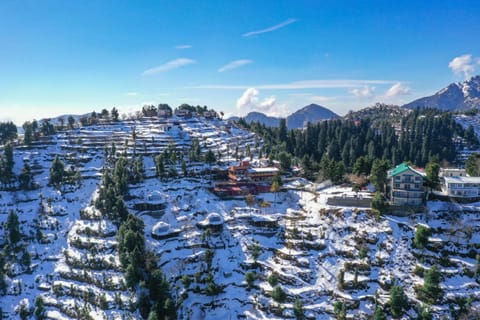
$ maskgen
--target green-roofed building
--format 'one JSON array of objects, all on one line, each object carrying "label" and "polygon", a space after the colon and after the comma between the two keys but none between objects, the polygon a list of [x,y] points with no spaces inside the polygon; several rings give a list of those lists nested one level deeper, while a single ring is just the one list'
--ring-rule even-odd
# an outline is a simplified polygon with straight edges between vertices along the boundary
[{"label": "green-roofed building", "polygon": [[406,163],[402,163],[389,171],[387,177],[389,188],[389,195],[391,204],[396,205],[411,205],[415,206],[422,205],[425,199],[425,191],[424,182],[426,174],[410,166]]}]

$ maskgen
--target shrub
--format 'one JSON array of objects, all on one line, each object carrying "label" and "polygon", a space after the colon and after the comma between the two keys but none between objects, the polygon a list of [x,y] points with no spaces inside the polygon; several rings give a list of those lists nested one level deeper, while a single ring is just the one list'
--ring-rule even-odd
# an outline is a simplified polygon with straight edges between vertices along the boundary
[{"label": "shrub", "polygon": [[256,273],[254,272],[247,272],[245,275],[245,280],[247,283],[248,288],[250,289],[252,288],[254,283],[257,278]]},{"label": "shrub", "polygon": [[414,238],[414,246],[417,248],[424,248],[428,243],[428,239],[431,235],[431,231],[430,228],[420,225],[418,226],[417,226]]},{"label": "shrub", "polygon": [[272,293],[272,298],[277,302],[281,303],[285,302],[286,298],[287,297],[285,291],[284,293],[283,289],[278,285],[274,287]]},{"label": "shrub", "polygon": [[275,287],[278,283],[278,278],[276,274],[275,273],[271,273],[273,274],[270,274],[267,280],[269,284],[273,287]]}]

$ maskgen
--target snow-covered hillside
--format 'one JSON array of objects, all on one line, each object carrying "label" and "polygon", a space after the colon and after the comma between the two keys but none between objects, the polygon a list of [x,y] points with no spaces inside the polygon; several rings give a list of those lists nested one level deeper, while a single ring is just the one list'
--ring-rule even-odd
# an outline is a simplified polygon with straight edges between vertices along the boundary
[{"label": "snow-covered hillside", "polygon": [[[126,287],[119,261],[115,226],[92,206],[101,182],[101,168],[107,165],[104,152],[113,145],[119,154],[143,154],[147,179],[130,187],[126,203],[130,212],[144,220],[147,247],[158,256],[158,264],[169,280],[179,319],[275,319],[294,318],[299,308],[308,319],[331,319],[335,317],[335,302],[345,303],[348,317],[363,319],[371,317],[379,304],[388,310],[389,290],[393,284],[401,285],[409,299],[409,307],[405,311],[405,318],[416,318],[415,305],[426,305],[418,300],[416,291],[423,284],[422,271],[439,264],[442,277],[443,300],[430,306],[435,317],[450,316],[464,300],[478,310],[480,293],[479,277],[474,271],[478,263],[475,259],[480,245],[480,210],[474,205],[465,206],[431,201],[424,213],[402,217],[377,217],[367,209],[327,206],[327,198],[352,191],[348,188],[332,188],[324,189],[297,177],[286,182],[281,192],[256,195],[252,204],[244,199],[221,200],[210,192],[212,182],[208,174],[159,180],[155,175],[154,156],[169,146],[188,152],[193,138],[199,139],[204,151],[211,148],[225,166],[233,162],[235,153],[245,154],[247,147],[254,152],[262,143],[255,135],[217,120],[175,118],[167,121],[155,119],[104,124],[61,132],[30,147],[15,147],[15,174],[19,173],[25,160],[31,164],[40,187],[32,191],[0,191],[0,223],[4,224],[11,209],[17,212],[21,223],[22,247],[16,254],[20,262],[25,251],[31,254],[31,265],[8,265],[7,292],[0,299],[4,318],[17,319],[22,308],[29,311],[38,295],[44,296],[47,319],[135,319],[140,317],[135,307],[138,297]],[[63,188],[61,192],[47,185],[52,160],[56,154],[82,173],[81,184]],[[425,249],[414,249],[412,242],[418,224],[428,224],[433,232]],[[191,167],[201,172],[206,164],[192,162]],[[5,243],[6,232],[0,234]]]}]

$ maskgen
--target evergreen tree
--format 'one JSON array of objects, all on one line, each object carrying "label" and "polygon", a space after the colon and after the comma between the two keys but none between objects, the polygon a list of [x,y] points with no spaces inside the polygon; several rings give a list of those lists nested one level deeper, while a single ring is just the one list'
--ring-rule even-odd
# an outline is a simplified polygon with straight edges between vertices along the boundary
[{"label": "evergreen tree", "polygon": [[118,110],[114,107],[113,107],[110,114],[111,114],[112,120],[115,122],[117,122],[119,118],[119,114]]},{"label": "evergreen tree", "polygon": [[426,167],[427,185],[429,188],[433,189],[437,189],[440,183],[439,173],[440,171],[440,166],[436,160],[433,160],[428,163]]},{"label": "evergreen tree", "polygon": [[377,190],[381,192],[384,192],[387,175],[387,171],[389,167],[389,163],[385,160],[375,159],[373,162],[370,176],[370,180]]},{"label": "evergreen tree", "polygon": [[150,292],[150,296],[151,300],[158,303],[163,306],[166,300],[169,296],[169,285],[164,274],[159,269],[155,269],[150,275],[148,283]]},{"label": "evergreen tree", "polygon": [[0,145],[4,144],[17,138],[17,128],[16,126],[13,122],[10,121],[6,122],[0,122]]},{"label": "evergreen tree", "polygon": [[182,160],[181,164],[181,168],[183,176],[186,177],[188,176],[188,170],[187,165],[185,161],[186,160]]},{"label": "evergreen tree", "polygon": [[52,165],[50,169],[50,175],[49,182],[50,184],[55,186],[58,188],[61,184],[63,181],[65,174],[65,169],[64,164],[60,159],[58,155],[53,159]]},{"label": "evergreen tree", "polygon": [[37,320],[43,320],[45,317],[45,313],[44,300],[42,296],[40,295],[36,297],[35,301],[35,305],[34,314]]},{"label": "evergreen tree", "polygon": [[211,165],[212,164],[216,162],[216,158],[214,153],[212,152],[214,151],[208,150],[205,155],[205,162]]},{"label": "evergreen tree", "polygon": [[33,141],[33,131],[32,124],[29,122],[25,122],[22,127],[23,127],[24,131],[24,142],[26,145],[30,145]]},{"label": "evergreen tree", "polygon": [[423,291],[427,296],[431,302],[435,302],[440,299],[443,295],[443,291],[440,287],[440,281],[441,276],[437,266],[434,266],[429,269],[425,271],[424,278],[424,282]]},{"label": "evergreen tree", "polygon": [[431,231],[428,227],[421,225],[420,225],[416,227],[416,229],[413,242],[415,247],[418,248],[422,248],[426,247],[428,243],[428,239],[431,235]]},{"label": "evergreen tree", "polygon": [[285,302],[287,296],[283,289],[282,289],[280,285],[278,285],[274,287],[272,293],[272,297],[276,302],[281,303]]},{"label": "evergreen tree", "polygon": [[14,157],[14,150],[13,146],[9,141],[4,147],[4,153],[3,170],[3,174],[10,178],[13,177]]},{"label": "evergreen tree", "polygon": [[72,129],[74,128],[75,120],[73,117],[73,116],[70,115],[67,120],[69,128]]},{"label": "evergreen tree", "polygon": [[279,153],[278,158],[278,159],[280,163],[280,167],[282,171],[286,171],[290,169],[291,165],[291,158],[289,154],[284,151],[283,151]]},{"label": "evergreen tree", "polygon": [[371,208],[379,211],[379,213],[383,213],[385,212],[387,208],[387,204],[383,195],[381,192],[376,192],[371,202]]},{"label": "evergreen tree", "polygon": [[480,154],[476,153],[470,155],[468,159],[466,160],[465,165],[467,174],[477,177],[480,176]]},{"label": "evergreen tree", "polygon": [[294,303],[294,307],[293,309],[296,319],[301,320],[305,318],[305,312],[302,300],[299,298],[297,298]]},{"label": "evergreen tree", "polygon": [[381,307],[377,306],[374,313],[373,320],[387,320],[387,316],[386,315]]},{"label": "evergreen tree", "polygon": [[346,306],[345,302],[341,301],[336,301],[334,305],[334,314],[336,315],[336,319],[339,320],[346,320],[346,316],[347,314],[346,310]]},{"label": "evergreen tree", "polygon": [[405,295],[402,287],[400,286],[394,285],[390,290],[390,300],[389,298],[391,308],[391,312],[394,317],[400,317],[403,313],[403,309],[408,306],[408,301],[406,295]]},{"label": "evergreen tree", "polygon": [[20,175],[19,176],[19,184],[21,189],[26,190],[31,190],[33,189],[35,184],[33,178],[33,173],[32,175],[31,169],[27,162],[25,162]]},{"label": "evergreen tree", "polygon": [[157,177],[163,178],[165,175],[165,168],[164,159],[163,155],[159,155],[155,157],[155,165],[156,173]]},{"label": "evergreen tree", "polygon": [[427,308],[422,308],[420,312],[419,313],[417,320],[433,320],[433,317],[429,309]]},{"label": "evergreen tree", "polygon": [[253,285],[255,281],[257,278],[256,274],[253,272],[247,272],[245,275],[245,280],[247,284],[248,289],[254,288],[253,287]]},{"label": "evergreen tree", "polygon": [[7,218],[6,227],[8,234],[9,243],[13,245],[17,245],[16,244],[21,238],[21,234],[19,224],[18,216],[14,210],[10,210],[10,212]]}]

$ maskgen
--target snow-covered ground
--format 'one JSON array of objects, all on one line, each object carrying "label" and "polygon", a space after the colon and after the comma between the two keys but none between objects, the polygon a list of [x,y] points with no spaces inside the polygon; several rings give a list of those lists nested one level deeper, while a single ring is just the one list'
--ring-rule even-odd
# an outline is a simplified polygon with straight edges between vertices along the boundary
[{"label": "snow-covered ground", "polygon": [[[213,149],[227,161],[238,147],[240,153],[248,146],[252,149],[261,142],[253,134],[234,127],[228,129],[221,120],[178,119],[178,124],[165,133],[151,120],[94,126],[57,134],[52,141],[29,148],[19,147],[15,149],[15,173],[20,173],[24,158],[37,168],[35,179],[42,187],[33,191],[0,191],[0,223],[4,223],[11,208],[19,213],[22,233],[30,239],[24,241],[24,248],[33,256],[30,270],[18,264],[9,267],[7,295],[0,296],[0,302],[5,318],[17,318],[16,309],[19,304],[27,302],[32,307],[36,296],[41,295],[45,298],[48,319],[84,318],[105,319],[138,318],[139,314],[130,308],[136,301],[135,295],[126,289],[116,247],[116,227],[92,207],[92,199],[97,195],[104,159],[104,148],[115,144],[117,152],[133,154],[132,127],[136,131],[137,153],[143,153],[148,177],[144,182],[130,187],[128,209],[144,220],[147,248],[153,250],[159,258],[159,265],[170,280],[173,296],[177,301],[179,319],[282,319],[292,317],[295,298],[303,302],[305,313],[310,319],[334,319],[333,306],[335,301],[345,301],[348,307],[347,314],[353,317],[367,318],[374,313],[376,302],[386,304],[389,287],[394,283],[402,286],[412,303],[417,301],[415,287],[423,284],[423,279],[413,272],[418,267],[429,268],[435,264],[440,264],[445,301],[432,307],[436,315],[450,315],[448,306],[460,297],[473,297],[473,306],[479,308],[480,285],[471,272],[475,267],[475,256],[480,246],[480,205],[453,205],[441,202],[428,202],[428,212],[404,217],[375,217],[365,208],[334,207],[327,205],[327,197],[350,193],[351,189],[338,187],[322,188],[300,178],[288,183],[284,192],[262,194],[255,197],[255,204],[248,205],[244,200],[221,200],[210,192],[211,182],[205,177],[169,179],[161,181],[154,177],[154,156],[173,143],[179,149],[190,145],[192,138],[198,139],[203,147]],[[80,169],[84,178],[80,186],[65,189],[63,193],[47,185],[50,165],[55,154],[63,155],[66,163]],[[412,248],[415,227],[419,224],[429,225],[433,231],[429,246],[422,250]],[[271,297],[272,287],[267,279],[273,273],[288,297],[284,303],[275,302]],[[214,226],[209,231],[201,224],[213,211],[223,218],[222,227]],[[173,232],[159,235],[152,230],[161,221]],[[221,289],[219,294],[207,295],[207,283],[212,281]],[[256,279],[250,289],[245,279],[246,273],[255,273]],[[143,204],[158,205],[158,210],[136,211]],[[415,318],[416,311],[412,308],[406,312],[408,317]],[[344,285],[339,285],[339,272],[344,271]],[[253,248],[258,244],[260,254],[256,257]],[[213,259],[209,267],[207,258],[213,251]],[[187,276],[191,282],[187,287],[184,280]],[[36,235],[37,226],[42,234]]]}]

